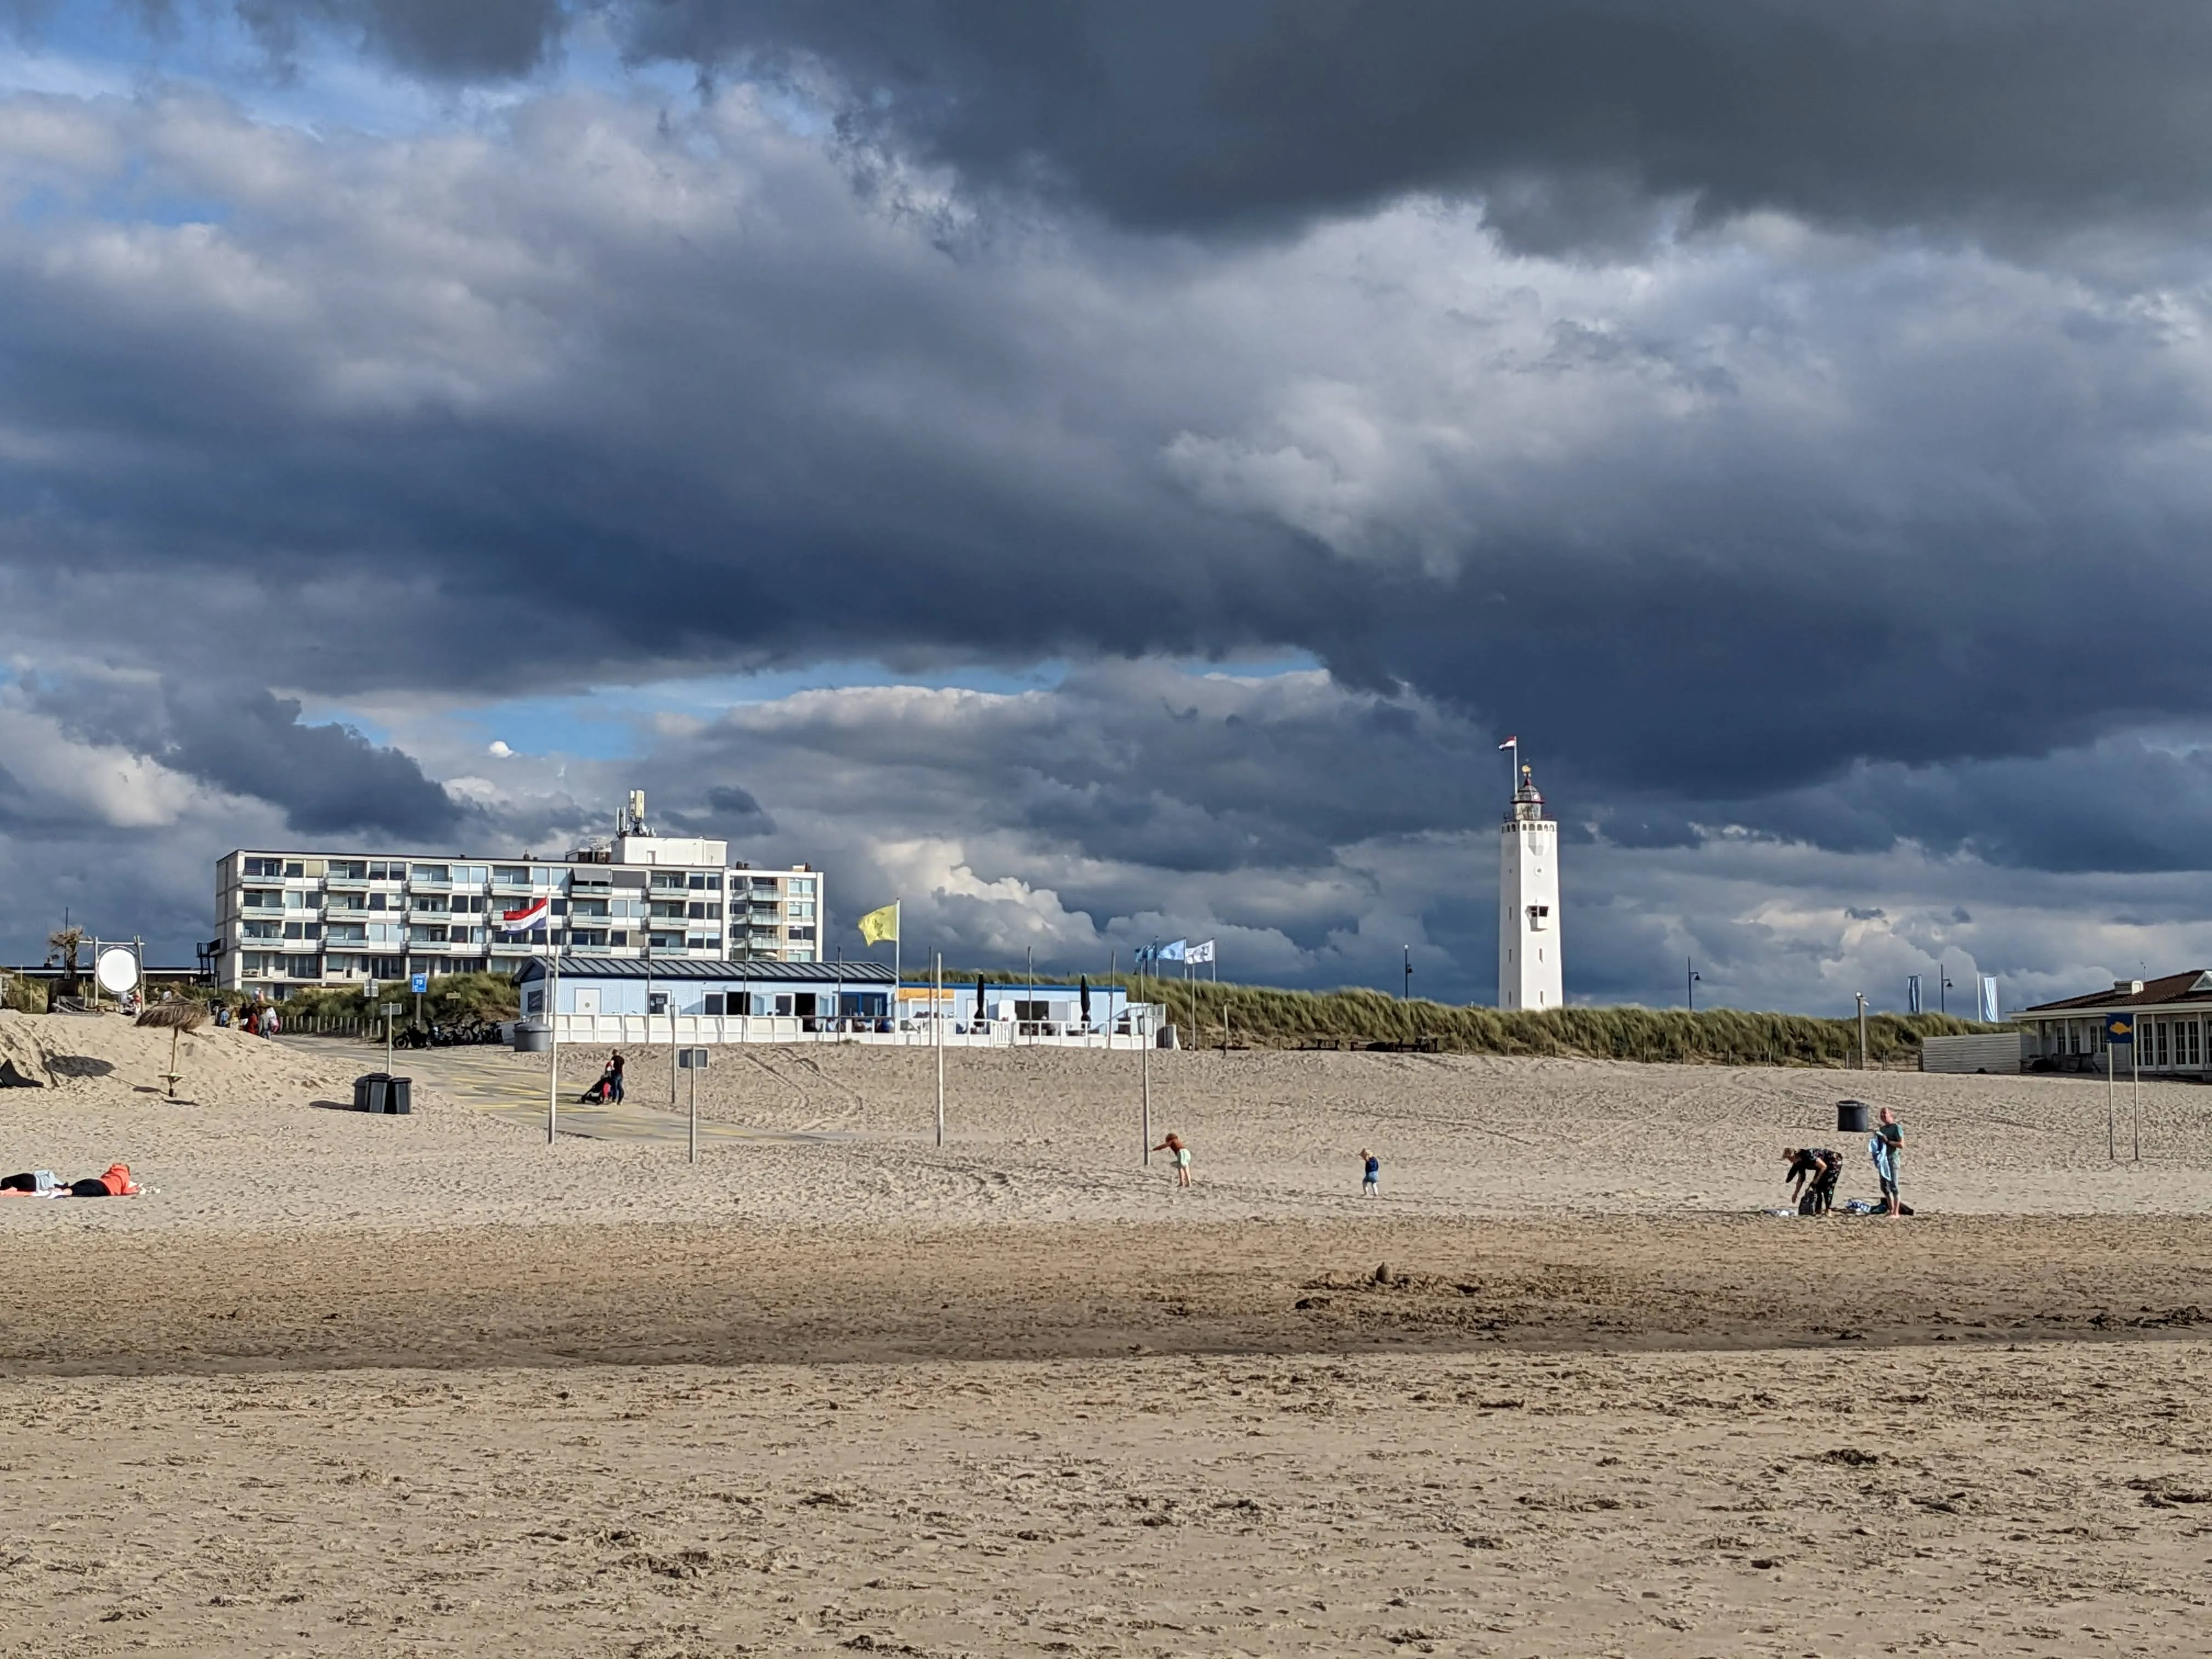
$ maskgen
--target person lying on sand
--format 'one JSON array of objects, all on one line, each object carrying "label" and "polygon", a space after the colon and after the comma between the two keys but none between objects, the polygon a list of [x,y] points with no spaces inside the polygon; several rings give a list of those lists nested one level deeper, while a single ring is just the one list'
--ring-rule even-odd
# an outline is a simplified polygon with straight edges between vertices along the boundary
[{"label": "person lying on sand", "polygon": [[128,1165],[115,1164],[100,1176],[66,1183],[58,1182],[51,1171],[25,1172],[0,1178],[0,1194],[21,1194],[35,1196],[107,1197],[139,1195],[141,1188],[131,1178]]},{"label": "person lying on sand", "polygon": [[1189,1147],[1176,1134],[1170,1132],[1154,1151],[1167,1151],[1172,1154],[1176,1173],[1176,1186],[1188,1189],[1191,1185],[1191,1170],[1192,1156]]}]

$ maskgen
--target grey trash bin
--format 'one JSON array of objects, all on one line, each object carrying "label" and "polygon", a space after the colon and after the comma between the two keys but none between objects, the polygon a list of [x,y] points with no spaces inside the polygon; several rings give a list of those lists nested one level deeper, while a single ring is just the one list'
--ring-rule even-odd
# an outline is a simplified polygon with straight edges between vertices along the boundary
[{"label": "grey trash bin", "polygon": [[1854,1099],[1838,1102],[1837,1111],[1837,1129],[1843,1133],[1864,1133],[1869,1131],[1869,1107],[1864,1103]]},{"label": "grey trash bin", "polygon": [[1173,1024],[1165,1024],[1159,1030],[1157,1039],[1157,1046],[1163,1049],[1178,1049],[1180,1045],[1177,1027]]},{"label": "grey trash bin", "polygon": [[527,1054],[549,1053],[551,1042],[551,1027],[543,1020],[526,1019],[515,1022],[513,1030],[513,1048],[515,1052]]},{"label": "grey trash bin", "polygon": [[411,1078],[394,1075],[386,1078],[384,1111],[388,1115],[411,1115]]},{"label": "grey trash bin", "polygon": [[371,1091],[373,1086],[380,1086],[385,1074],[373,1073],[358,1077],[354,1080],[352,1107],[356,1111],[381,1110],[380,1104],[371,1106]]}]

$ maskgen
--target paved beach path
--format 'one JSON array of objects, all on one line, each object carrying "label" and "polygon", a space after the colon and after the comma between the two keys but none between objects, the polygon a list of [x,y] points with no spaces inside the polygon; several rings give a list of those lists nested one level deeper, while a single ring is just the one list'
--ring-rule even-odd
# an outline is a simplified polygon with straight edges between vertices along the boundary
[{"label": "paved beach path", "polygon": [[[486,1046],[393,1051],[392,1071],[466,1106],[511,1121],[542,1127],[547,1112],[544,1063],[519,1070],[506,1048]],[[619,1104],[584,1104],[576,1098],[597,1074],[591,1066],[574,1063],[580,1049],[564,1049],[557,1127],[562,1134],[599,1139],[683,1144],[687,1137],[689,1078],[679,1081],[678,1103],[672,1107],[665,1098],[665,1077],[634,1068],[626,1079],[630,1098]],[[702,1115],[697,1127],[702,1145],[745,1142],[817,1142],[848,1137],[748,1127]],[[338,1044],[360,1056],[363,1070],[382,1069],[382,1047],[324,1036],[300,1036],[278,1038],[283,1045],[326,1060]]]}]

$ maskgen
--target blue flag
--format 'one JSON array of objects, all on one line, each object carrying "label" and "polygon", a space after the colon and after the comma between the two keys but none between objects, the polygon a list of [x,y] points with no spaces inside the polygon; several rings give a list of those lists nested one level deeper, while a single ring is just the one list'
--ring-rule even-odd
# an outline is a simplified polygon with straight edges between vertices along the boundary
[{"label": "blue flag", "polygon": [[1915,974],[1908,976],[1907,988],[1908,1014],[1917,1015],[1922,1012],[1922,975]]},{"label": "blue flag", "polygon": [[1186,939],[1179,939],[1158,947],[1156,952],[1156,960],[1179,962],[1185,960],[1187,944]]}]

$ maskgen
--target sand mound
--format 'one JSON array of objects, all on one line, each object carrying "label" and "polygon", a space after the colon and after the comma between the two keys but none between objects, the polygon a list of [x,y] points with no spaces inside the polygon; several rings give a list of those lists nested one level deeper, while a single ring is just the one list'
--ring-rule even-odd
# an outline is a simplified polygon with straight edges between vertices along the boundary
[{"label": "sand mound", "polygon": [[[46,1086],[68,1090],[110,1091],[118,1084],[161,1087],[172,1050],[168,1030],[143,1028],[122,1015],[35,1015],[0,1009],[0,1058],[20,1075]],[[211,1089],[224,1093],[295,1091],[321,1086],[327,1067],[312,1063],[276,1044],[236,1030],[206,1026],[178,1038],[176,1051],[184,1088]]]}]

